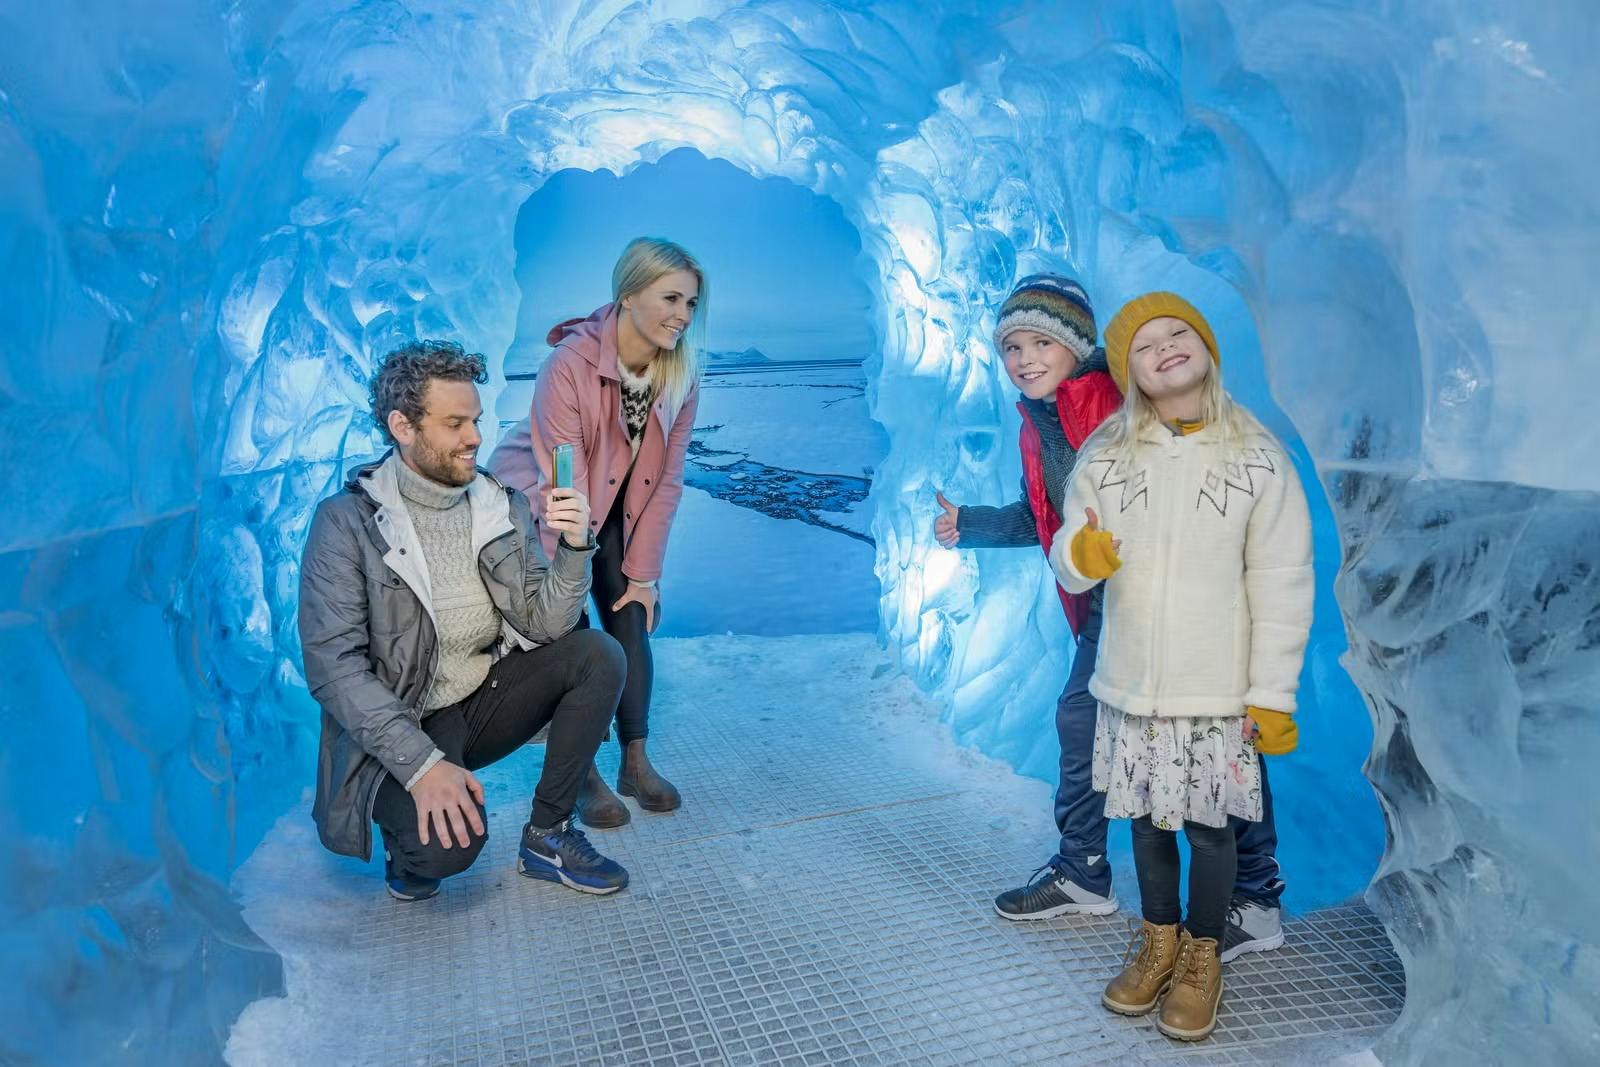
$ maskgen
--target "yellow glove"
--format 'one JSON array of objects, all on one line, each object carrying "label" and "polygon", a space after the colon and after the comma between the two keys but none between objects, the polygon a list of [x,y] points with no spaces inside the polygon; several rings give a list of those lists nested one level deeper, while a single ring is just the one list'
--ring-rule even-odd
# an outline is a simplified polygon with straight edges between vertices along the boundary
[{"label": "yellow glove", "polygon": [[1257,724],[1258,732],[1255,746],[1258,753],[1264,755],[1285,755],[1295,750],[1298,744],[1298,728],[1291,714],[1252,706],[1246,708],[1249,717]]},{"label": "yellow glove", "polygon": [[1116,553],[1121,541],[1115,541],[1110,532],[1100,529],[1091,509],[1089,513],[1090,521],[1075,534],[1070,544],[1070,556],[1074,568],[1087,579],[1102,580],[1110,577],[1121,567],[1121,560]]}]

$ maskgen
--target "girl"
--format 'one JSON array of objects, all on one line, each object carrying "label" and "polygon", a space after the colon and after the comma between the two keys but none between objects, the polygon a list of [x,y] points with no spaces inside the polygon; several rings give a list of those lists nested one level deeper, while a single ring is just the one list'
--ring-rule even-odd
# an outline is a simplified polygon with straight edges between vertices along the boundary
[{"label": "girl", "polygon": [[[1198,1041],[1213,1032],[1222,993],[1220,947],[1237,860],[1229,815],[1252,821],[1262,818],[1260,753],[1290,752],[1296,741],[1295,694],[1312,616],[1313,584],[1310,520],[1305,497],[1283,447],[1222,389],[1216,339],[1202,314],[1174,293],[1152,293],[1128,303],[1105,329],[1108,369],[1124,392],[1123,407],[1087,442],[1068,491],[1063,513],[1084,518],[1076,532],[1064,527],[1053,540],[1050,561],[1065,589],[1078,594],[1106,581],[1104,641],[1089,690],[1099,703],[1093,758],[1093,786],[1107,792],[1106,817],[1131,819],[1144,919],[1127,966],[1104,990],[1105,1007],[1130,1016],[1147,1014],[1167,991],[1156,1025],[1169,1037]],[[1192,847],[1188,919],[1180,926],[1177,830],[1182,827]]]},{"label": "girl", "polygon": [[[601,627],[621,644],[627,655],[627,678],[616,712],[617,732],[623,751],[616,792],[635,797],[645,811],[668,812],[681,806],[680,792],[652,767],[645,751],[654,668],[648,638],[660,621],[659,580],[669,531],[681,497],[685,457],[697,408],[707,291],[705,271],[689,252],[665,239],[639,238],[627,245],[612,274],[613,300],[586,318],[558,324],[548,337],[555,349],[538,374],[530,418],[494,451],[489,467],[504,484],[522,489],[539,508],[551,483],[552,448],[562,443],[573,445],[573,483],[588,495],[597,550],[593,562],[593,595]],[[598,828],[622,826],[631,816],[591,763],[575,808],[585,824]],[[553,551],[556,532],[541,523],[547,551]]]}]

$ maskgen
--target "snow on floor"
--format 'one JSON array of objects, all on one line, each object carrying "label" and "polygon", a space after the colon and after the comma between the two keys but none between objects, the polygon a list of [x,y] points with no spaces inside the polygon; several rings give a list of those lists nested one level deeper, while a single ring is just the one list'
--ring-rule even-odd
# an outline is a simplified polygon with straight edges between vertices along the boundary
[{"label": "snow on floor", "polygon": [[[335,858],[318,847],[305,803],[282,818],[234,879],[248,921],[285,959],[288,996],[254,1003],[235,1025],[226,1053],[231,1064],[440,1063],[1141,1063],[1182,1054],[1144,1021],[1112,1017],[1098,1005],[1098,990],[1119,965],[1136,902],[1131,870],[1116,868],[1123,915],[1012,925],[992,913],[992,894],[1019,882],[1054,850],[1050,789],[953,743],[931,707],[864,634],[784,637],[708,637],[659,641],[652,755],[685,794],[683,810],[591,836],[632,872],[633,884],[617,897],[595,899],[515,874],[515,843],[543,750],[532,746],[484,773],[492,836],[477,865],[430,901],[402,906],[383,895],[379,866]],[[1371,914],[1345,907],[1294,922],[1286,949],[1231,965],[1222,1026],[1205,1050],[1238,1062],[1322,1062],[1360,1049],[1399,1012],[1398,966]],[[617,747],[605,745],[600,768],[614,773]]]}]

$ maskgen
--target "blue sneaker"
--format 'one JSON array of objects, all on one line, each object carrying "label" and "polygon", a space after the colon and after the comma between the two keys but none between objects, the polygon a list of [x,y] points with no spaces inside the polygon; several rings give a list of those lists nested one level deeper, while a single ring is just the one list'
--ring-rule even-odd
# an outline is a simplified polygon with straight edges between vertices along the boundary
[{"label": "blue sneaker", "polygon": [[438,894],[441,883],[440,879],[423,878],[398,868],[389,850],[385,847],[385,880],[388,894],[395,899],[404,902],[413,902],[428,899]]},{"label": "blue sneaker", "polygon": [[628,885],[628,874],[622,866],[598,853],[581,830],[568,818],[549,830],[536,829],[530,823],[524,827],[519,855],[518,869],[522,876],[560,883],[578,891],[598,895],[609,895]]}]

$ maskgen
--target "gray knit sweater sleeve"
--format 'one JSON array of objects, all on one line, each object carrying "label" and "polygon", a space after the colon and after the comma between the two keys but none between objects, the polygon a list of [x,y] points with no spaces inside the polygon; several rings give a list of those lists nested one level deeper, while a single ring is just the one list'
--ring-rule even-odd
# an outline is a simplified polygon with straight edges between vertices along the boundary
[{"label": "gray knit sweater sleeve", "polygon": [[1021,499],[1001,507],[976,505],[959,507],[957,524],[959,539],[957,547],[964,548],[1037,546],[1039,542],[1036,520],[1029,502],[1026,483],[1024,479]]}]

